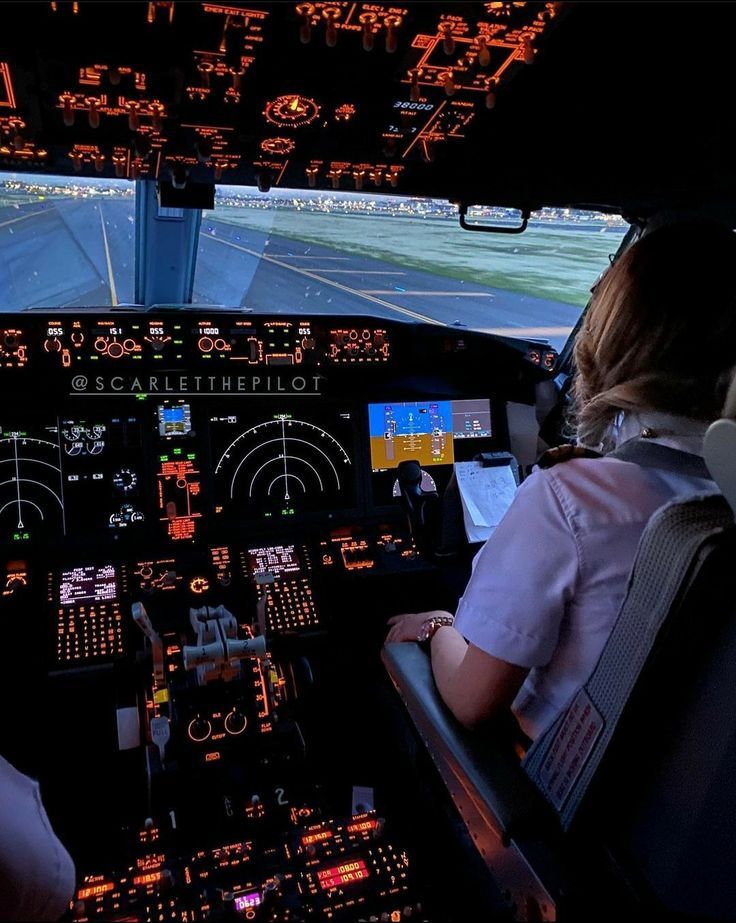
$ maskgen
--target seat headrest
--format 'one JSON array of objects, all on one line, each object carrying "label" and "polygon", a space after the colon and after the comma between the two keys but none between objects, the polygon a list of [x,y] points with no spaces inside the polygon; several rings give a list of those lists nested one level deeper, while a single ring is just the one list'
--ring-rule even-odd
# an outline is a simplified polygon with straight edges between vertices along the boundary
[{"label": "seat headrest", "polygon": [[731,382],[722,413],[722,418],[714,422],[706,432],[704,440],[704,459],[711,474],[736,516],[736,374]]}]

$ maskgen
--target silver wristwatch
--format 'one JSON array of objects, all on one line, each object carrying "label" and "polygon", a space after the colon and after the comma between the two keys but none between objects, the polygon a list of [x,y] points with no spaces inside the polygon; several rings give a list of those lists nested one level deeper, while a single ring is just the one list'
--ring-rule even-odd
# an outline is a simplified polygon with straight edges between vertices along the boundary
[{"label": "silver wristwatch", "polygon": [[430,641],[440,626],[453,626],[454,616],[431,616],[423,621],[417,635],[417,640],[419,643]]}]

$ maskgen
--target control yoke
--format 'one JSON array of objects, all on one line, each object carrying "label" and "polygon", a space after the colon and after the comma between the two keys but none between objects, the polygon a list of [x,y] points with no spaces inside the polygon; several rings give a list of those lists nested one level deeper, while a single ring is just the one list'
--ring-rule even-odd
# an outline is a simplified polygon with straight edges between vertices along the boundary
[{"label": "control yoke", "polygon": [[428,555],[433,552],[436,543],[437,527],[440,508],[439,497],[436,490],[423,490],[422,485],[422,470],[418,461],[408,460],[399,463],[397,471],[401,505],[407,515],[411,535],[418,550]]}]

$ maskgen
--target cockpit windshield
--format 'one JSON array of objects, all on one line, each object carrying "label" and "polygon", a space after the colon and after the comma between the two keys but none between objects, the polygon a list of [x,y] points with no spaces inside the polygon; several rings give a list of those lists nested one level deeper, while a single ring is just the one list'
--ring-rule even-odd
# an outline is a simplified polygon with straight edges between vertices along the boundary
[{"label": "cockpit windshield", "polygon": [[[470,233],[459,228],[456,205],[427,198],[400,198],[384,194],[274,189],[266,194],[249,187],[219,186],[213,210],[203,211],[193,284],[193,302],[255,312],[362,315],[418,321],[545,341],[561,349],[587,301],[590,287],[619,245],[628,225],[616,216],[569,209],[546,209],[533,214],[527,230],[520,235]],[[135,303],[135,186],[125,181],[2,174],[0,178],[0,311],[45,306],[93,307]],[[512,227],[518,217],[507,209],[477,208],[469,219]]]},{"label": "cockpit windshield", "polygon": [[126,180],[53,177],[0,172],[0,311],[14,311],[31,307],[103,307],[134,302],[135,186]]}]

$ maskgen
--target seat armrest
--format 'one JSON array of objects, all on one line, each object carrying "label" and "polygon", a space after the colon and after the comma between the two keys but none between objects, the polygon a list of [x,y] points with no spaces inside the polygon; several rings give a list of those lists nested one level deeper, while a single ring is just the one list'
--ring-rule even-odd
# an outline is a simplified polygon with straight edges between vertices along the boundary
[{"label": "seat armrest", "polygon": [[486,825],[504,844],[517,837],[554,829],[553,815],[543,798],[522,768],[509,740],[493,734],[493,728],[469,732],[456,720],[442,700],[434,682],[429,656],[417,643],[386,644],[382,652],[382,659],[389,676],[458,807],[467,819],[466,808],[472,808],[478,820]]}]

